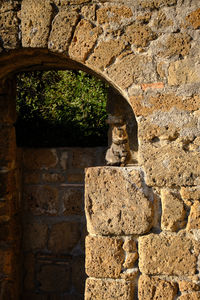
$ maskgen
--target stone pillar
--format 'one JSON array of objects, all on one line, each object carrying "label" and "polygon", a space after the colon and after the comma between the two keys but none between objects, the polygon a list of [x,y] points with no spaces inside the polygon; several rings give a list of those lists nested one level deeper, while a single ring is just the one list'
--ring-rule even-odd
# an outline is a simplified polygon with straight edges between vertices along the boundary
[{"label": "stone pillar", "polygon": [[19,215],[19,172],[16,157],[16,144],[14,123],[16,119],[15,96],[16,89],[14,80],[6,80],[6,82],[0,84],[0,299],[4,300],[11,299],[18,299],[19,285],[20,278],[19,273],[19,248],[20,244]]},{"label": "stone pillar", "polygon": [[137,260],[138,256],[137,247],[137,236],[149,232],[153,223],[153,200],[151,190],[143,184],[141,171],[136,167],[96,167],[86,169],[85,184],[85,206],[87,221],[87,227],[89,234],[86,239],[86,272],[89,277],[86,282],[85,296],[85,300],[116,299],[130,300],[135,299],[136,289],[136,280],[138,276],[138,269]]}]

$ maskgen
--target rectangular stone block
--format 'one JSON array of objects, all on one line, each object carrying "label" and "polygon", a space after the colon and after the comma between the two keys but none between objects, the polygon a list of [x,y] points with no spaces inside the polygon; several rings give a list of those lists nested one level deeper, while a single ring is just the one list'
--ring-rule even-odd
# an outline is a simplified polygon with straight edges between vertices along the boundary
[{"label": "rectangular stone block", "polygon": [[139,237],[139,268],[141,272],[145,274],[158,275],[175,275],[179,276],[188,275],[195,275],[197,271],[197,261],[199,253],[199,247],[195,241],[186,237],[184,234],[171,234],[162,234],[158,235],[154,234],[146,235],[148,236]]},{"label": "rectangular stone block", "polygon": [[132,281],[105,279],[96,279],[88,278],[86,281],[85,296],[85,300],[103,300],[101,299],[111,300],[115,299],[120,300],[132,300],[134,296],[134,285]]},{"label": "rectangular stone block", "polygon": [[[85,181],[85,208],[87,220],[87,228],[90,233],[95,234],[106,235],[113,234],[117,235],[142,234],[148,232],[152,225],[153,212],[152,211],[152,202],[147,197],[142,187],[143,185],[143,180],[139,171],[133,168],[106,167],[97,167],[95,168],[90,168],[86,170]],[[146,191],[148,191],[148,187],[146,187]]]},{"label": "rectangular stone block", "polygon": [[25,169],[29,169],[33,170],[38,169],[46,169],[55,168],[58,162],[57,154],[55,149],[30,149],[26,148],[28,149],[24,149],[23,160],[23,162]]},{"label": "rectangular stone block", "polygon": [[119,278],[122,270],[122,266],[125,258],[125,253],[122,248],[123,240],[119,238],[100,237],[86,236],[86,272],[88,276],[99,278]]},{"label": "rectangular stone block", "polygon": [[159,278],[154,277],[150,277],[146,275],[141,275],[139,279],[139,288],[138,292],[139,296],[139,300],[143,300],[158,299],[174,300],[178,290],[177,288],[177,284],[169,281],[159,279]]}]

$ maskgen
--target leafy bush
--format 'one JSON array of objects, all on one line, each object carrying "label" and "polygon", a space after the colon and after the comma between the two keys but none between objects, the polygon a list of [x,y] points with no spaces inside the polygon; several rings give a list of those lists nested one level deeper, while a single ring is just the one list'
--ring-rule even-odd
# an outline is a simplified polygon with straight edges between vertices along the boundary
[{"label": "leafy bush", "polygon": [[107,117],[106,110],[107,86],[101,81],[92,76],[81,71],[33,71],[35,72],[20,73],[17,77],[17,106],[18,118],[16,123],[17,143],[20,146],[56,147],[65,146],[98,146],[107,145],[107,127],[105,120]]}]

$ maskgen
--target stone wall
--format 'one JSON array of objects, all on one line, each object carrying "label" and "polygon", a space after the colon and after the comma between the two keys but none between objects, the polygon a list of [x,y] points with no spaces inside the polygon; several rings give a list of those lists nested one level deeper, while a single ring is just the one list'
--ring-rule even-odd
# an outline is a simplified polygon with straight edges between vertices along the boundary
[{"label": "stone wall", "polygon": [[142,299],[199,299],[199,244],[200,240],[199,207],[200,169],[199,165],[200,127],[200,75],[199,71],[200,27],[200,9],[198,0],[68,0],[2,0],[0,4],[0,74],[1,160],[2,203],[1,222],[3,230],[0,246],[2,254],[1,273],[2,299],[17,299],[18,283],[14,280],[17,271],[20,235],[16,233],[17,218],[21,207],[19,199],[18,168],[16,163],[15,142],[13,125],[15,118],[13,113],[14,101],[14,86],[11,78],[17,71],[38,69],[67,68],[84,70],[102,78],[118,91],[131,106],[135,114],[138,127],[137,167],[88,169],[86,200],[86,210],[89,235],[86,240],[87,255],[86,270],[89,276],[86,288],[86,299]]},{"label": "stone wall", "polygon": [[46,149],[22,149],[22,179],[23,193],[22,197],[23,209],[23,288],[22,299],[63,299],[83,299],[86,275],[85,272],[85,242],[86,229],[84,209],[84,168],[88,166],[104,165],[105,148],[97,147],[99,148],[68,148]]}]

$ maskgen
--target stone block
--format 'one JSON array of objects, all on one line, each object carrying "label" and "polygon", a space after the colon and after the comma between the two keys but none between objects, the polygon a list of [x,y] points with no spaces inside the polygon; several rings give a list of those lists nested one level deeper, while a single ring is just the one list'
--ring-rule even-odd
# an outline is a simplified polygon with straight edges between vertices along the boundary
[{"label": "stone block", "polygon": [[134,176],[135,172],[134,168],[103,167],[87,168],[85,180],[85,206],[87,221],[87,227],[89,232],[93,234],[107,235],[112,234],[118,235],[141,234],[149,231],[152,225],[153,212],[152,211],[152,202],[148,199],[141,188],[142,181],[137,185],[139,178]]},{"label": "stone block", "polygon": [[127,269],[132,268],[133,268],[135,263],[138,258],[138,253],[136,252],[132,253],[127,253],[125,261],[123,265],[123,267]]},{"label": "stone block", "polygon": [[54,253],[69,253],[78,243],[80,239],[81,234],[80,231],[80,223],[76,222],[62,222],[52,225],[52,227],[50,233],[48,244],[48,249]]},{"label": "stone block", "polygon": [[98,36],[102,33],[102,29],[99,27],[94,27],[89,21],[85,20],[81,20],[76,27],[71,44],[70,43],[69,52],[70,58],[74,59],[78,61],[85,62],[86,59],[89,54],[93,48],[97,40]]},{"label": "stone block", "polygon": [[29,0],[23,0],[20,15],[21,20],[22,38],[22,47],[34,47],[43,48],[47,46],[48,38],[52,19],[53,15],[53,8],[49,0],[45,1],[40,1],[34,0],[30,2]]},{"label": "stone block", "polygon": [[[149,56],[145,55],[138,55],[130,54],[118,59],[112,66],[108,68],[107,73],[111,80],[117,84],[120,88],[125,89],[132,85],[133,83],[137,84],[144,83],[156,82],[157,81],[157,77],[155,68],[153,65],[152,60]],[[145,64],[145,69],[144,67]]]},{"label": "stone block", "polygon": [[161,299],[166,300],[173,300],[174,298],[177,294],[178,289],[177,288],[177,284],[166,280],[162,280],[158,278],[154,277],[150,277],[146,275],[142,275],[139,277],[139,281],[138,292],[139,300]]},{"label": "stone block", "polygon": [[184,60],[180,60],[173,62],[171,62],[169,67],[168,70],[168,84],[171,86],[185,84],[199,83],[200,82],[199,69],[199,65],[195,64],[195,62],[189,58],[185,58]]},{"label": "stone block", "polygon": [[88,148],[73,148],[72,155],[71,164],[70,166],[73,170],[74,168],[79,169],[83,169],[87,167],[93,166],[95,165],[95,161],[96,157],[95,158],[95,153],[94,149]]},{"label": "stone block", "polygon": [[184,204],[177,192],[174,192],[166,189],[162,189],[161,192],[162,209],[161,226],[162,230],[176,231],[184,227],[186,223],[185,219],[186,217],[186,212],[184,208]]},{"label": "stone block", "polygon": [[69,170],[67,173],[67,181],[68,183],[72,183],[77,184],[75,183],[83,184],[84,182],[84,174],[83,170],[78,170],[80,171],[75,172],[75,170]]},{"label": "stone block", "polygon": [[55,17],[53,21],[48,43],[48,48],[53,51],[56,51],[63,52],[67,50],[69,46],[72,36],[74,29],[74,28],[78,22],[79,18],[79,14],[75,11],[74,10],[70,11],[66,9],[61,9]]},{"label": "stone block", "polygon": [[90,65],[94,68],[95,66],[95,68],[103,70],[104,68],[109,66],[113,61],[122,51],[125,47],[126,45],[124,41],[120,39],[121,40],[117,40],[103,41],[95,48],[93,53],[89,58],[86,63],[90,66]]},{"label": "stone block", "polygon": [[200,27],[200,8],[198,8],[198,9],[190,13],[186,18],[186,20],[188,23],[189,24],[195,29],[199,29]]},{"label": "stone block", "polygon": [[89,278],[86,280],[85,299],[86,300],[100,300],[104,299],[109,300],[115,299],[114,298],[120,300],[132,300],[134,296],[134,285],[132,281],[105,279],[95,279]]},{"label": "stone block", "polygon": [[180,192],[181,196],[184,201],[188,206],[193,205],[191,204],[195,202],[193,201],[197,201],[200,200],[200,188],[198,187],[181,187]]},{"label": "stone block", "polygon": [[142,8],[157,9],[164,6],[172,6],[176,4],[177,2],[177,0],[139,0],[139,2]]},{"label": "stone block", "polygon": [[68,264],[64,265],[43,264],[40,268],[39,272],[37,273],[37,277],[36,277],[40,287],[40,290],[46,292],[56,292],[54,291],[62,292],[66,292],[70,290],[71,276],[71,274],[70,269]]},{"label": "stone block", "polygon": [[197,243],[193,240],[188,238],[183,235],[169,234],[162,234],[158,235],[154,234],[150,234],[139,238],[139,267],[141,272],[145,274],[158,275],[176,275],[178,276],[195,275],[197,271],[197,262],[199,251]]},{"label": "stone block", "polygon": [[103,24],[108,23],[108,24],[112,23],[116,23],[119,24],[122,20],[131,18],[133,15],[131,8],[127,6],[118,6],[114,5],[112,6],[102,7],[98,9],[96,13],[97,17],[97,21],[99,24]]},{"label": "stone block", "polygon": [[56,173],[56,171],[49,173],[43,173],[42,176],[42,181],[48,183],[63,183],[65,181],[65,177],[64,175],[60,173]]},{"label": "stone block", "polygon": [[47,239],[48,227],[46,224],[36,223],[33,223],[29,224],[24,224],[23,237],[23,246],[25,250],[42,250],[46,248],[47,244]]},{"label": "stone block", "polygon": [[137,248],[136,243],[134,240],[127,238],[124,242],[123,247],[124,251],[129,252],[137,252]]},{"label": "stone block", "polygon": [[65,215],[82,215],[83,213],[83,189],[79,188],[73,188],[66,187],[68,188],[65,188],[61,195],[62,209],[62,213]]},{"label": "stone block", "polygon": [[193,205],[191,207],[190,213],[188,218],[187,229],[188,231],[193,230],[199,230],[200,228],[200,203],[199,201],[195,201]]},{"label": "stone block", "polygon": [[1,41],[4,49],[5,49],[9,50],[18,48],[19,44],[18,30],[19,22],[16,12],[15,12],[11,10],[10,10],[2,12],[1,10],[0,21],[0,31]]},{"label": "stone block", "polygon": [[200,285],[198,284],[196,284],[190,281],[181,281],[180,280],[179,285],[180,292],[185,293],[183,292],[200,291]]},{"label": "stone block", "polygon": [[24,149],[24,157],[23,162],[25,170],[26,169],[33,169],[31,170],[40,169],[44,169],[55,168],[58,162],[58,160],[56,150],[52,149],[32,149],[26,148],[28,149]]},{"label": "stone block", "polygon": [[35,171],[33,170],[29,171],[25,171],[24,169],[23,176],[23,184],[36,184],[40,183],[41,179],[41,172]]},{"label": "stone block", "polygon": [[189,54],[189,53],[191,46],[191,38],[186,34],[178,33],[174,34],[174,33],[168,37],[163,45],[164,49],[164,50],[159,51],[158,55],[164,57],[171,57],[175,55],[181,56],[183,57]]},{"label": "stone block", "polygon": [[60,205],[58,195],[58,190],[54,187],[49,186],[45,185],[41,186],[31,185],[33,186],[25,186],[24,191],[24,202],[25,210],[32,212],[32,214],[37,215],[56,215],[58,214]]},{"label": "stone block", "polygon": [[127,26],[125,34],[126,34],[126,40],[131,44],[137,47],[145,47],[149,45],[150,41],[151,41],[157,38],[157,34],[151,30],[151,29],[148,25],[140,24],[139,24],[136,23],[129,26]]},{"label": "stone block", "polygon": [[180,300],[199,300],[200,298],[200,292],[191,292],[193,293],[188,293],[180,296],[179,299]]},{"label": "stone block", "polygon": [[120,278],[120,275],[125,256],[125,254],[122,248],[123,241],[119,238],[100,237],[86,236],[86,272],[88,276],[99,278]]}]

